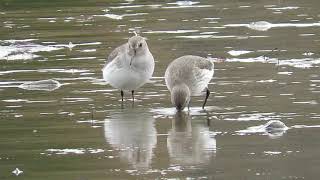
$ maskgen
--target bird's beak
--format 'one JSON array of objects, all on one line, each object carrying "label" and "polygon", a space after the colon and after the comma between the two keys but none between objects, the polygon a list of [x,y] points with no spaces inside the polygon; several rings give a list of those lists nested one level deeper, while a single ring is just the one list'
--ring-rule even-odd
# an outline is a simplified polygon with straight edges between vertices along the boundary
[{"label": "bird's beak", "polygon": [[132,49],[134,50],[134,54],[132,58],[131,56],[130,65],[131,66],[133,58],[136,54],[136,49]]}]

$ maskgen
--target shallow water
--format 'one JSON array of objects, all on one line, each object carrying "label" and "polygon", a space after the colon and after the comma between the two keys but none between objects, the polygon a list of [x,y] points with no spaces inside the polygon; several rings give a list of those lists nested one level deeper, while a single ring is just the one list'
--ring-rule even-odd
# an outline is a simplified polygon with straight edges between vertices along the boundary
[{"label": "shallow water", "polygon": [[[317,157],[320,149],[318,138],[320,123],[319,27],[320,15],[318,9],[320,3],[314,0],[304,1],[213,1],[172,1],[152,3],[141,1],[42,1],[2,0],[0,6],[0,98],[0,179],[86,179],[317,179],[320,163]],[[104,83],[101,72],[106,56],[115,47],[126,41],[136,31],[148,39],[149,47],[156,60],[156,68],[152,80],[136,92],[136,100],[133,106],[129,93],[125,94],[125,103],[121,105],[120,92]],[[209,86],[212,92],[204,112],[201,108],[204,97],[193,97],[190,112],[177,113],[170,103],[168,91],[165,86],[163,77],[166,66],[172,60],[187,53],[206,57],[221,58],[226,61],[215,64],[215,75]],[[270,131],[268,123],[282,121],[286,127]]]}]

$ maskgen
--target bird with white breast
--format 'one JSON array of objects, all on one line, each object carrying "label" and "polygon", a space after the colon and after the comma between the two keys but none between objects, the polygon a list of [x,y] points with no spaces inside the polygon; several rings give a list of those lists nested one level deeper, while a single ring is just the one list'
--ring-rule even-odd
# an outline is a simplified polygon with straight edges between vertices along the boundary
[{"label": "bird with white breast", "polygon": [[202,108],[203,110],[210,94],[210,92],[208,88],[208,84],[212,78],[214,73],[214,64],[212,59],[208,59],[197,56],[190,55],[186,55],[176,59],[170,63],[166,70],[165,75],[165,79],[166,85],[169,90],[171,94],[171,101],[178,111],[183,110],[185,107],[190,105],[191,96],[195,96],[200,94],[204,89],[206,92],[206,96]]},{"label": "bird with white breast", "polygon": [[128,42],[118,47],[111,52],[103,69],[103,77],[105,81],[111,85],[111,86],[120,90],[122,102],[123,102],[124,91],[131,91],[133,101],[134,103],[134,91],[145,84],[152,76],[154,69],[155,64],[153,56],[149,50],[147,43],[144,37],[142,37],[137,35],[129,38]]}]

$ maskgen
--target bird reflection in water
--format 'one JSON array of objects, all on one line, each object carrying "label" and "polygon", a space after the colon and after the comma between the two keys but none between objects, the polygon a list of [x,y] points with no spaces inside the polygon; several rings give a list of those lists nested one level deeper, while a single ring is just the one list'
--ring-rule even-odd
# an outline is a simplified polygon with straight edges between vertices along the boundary
[{"label": "bird reflection in water", "polygon": [[182,111],[175,114],[175,117],[172,121],[172,129],[168,131],[167,146],[171,163],[186,166],[203,165],[207,165],[215,154],[216,150],[216,140],[214,136],[214,132],[209,130],[208,123],[204,121],[200,122],[191,120],[191,116]]},{"label": "bird reflection in water", "polygon": [[111,113],[109,118],[105,120],[104,127],[105,139],[115,150],[119,150],[119,156],[121,160],[129,164],[135,169],[140,171],[149,170],[153,155],[153,150],[157,143],[157,133],[154,124],[154,119],[152,115],[148,113],[134,109],[129,109],[122,112]]}]

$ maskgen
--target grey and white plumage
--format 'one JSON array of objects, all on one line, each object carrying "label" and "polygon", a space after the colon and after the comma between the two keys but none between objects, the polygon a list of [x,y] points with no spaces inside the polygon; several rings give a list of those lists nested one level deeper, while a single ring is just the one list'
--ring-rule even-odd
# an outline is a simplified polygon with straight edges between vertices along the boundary
[{"label": "grey and white plumage", "polygon": [[107,58],[107,62],[102,70],[104,80],[108,83],[113,87],[118,89],[121,91],[122,101],[123,99],[123,91],[131,91],[133,96],[134,91],[146,83],[152,76],[154,69],[154,59],[152,55],[144,38],[140,36],[134,36],[129,38],[128,42],[114,49]]},{"label": "grey and white plumage", "polygon": [[186,55],[178,58],[171,62],[167,68],[165,74],[165,79],[166,85],[169,90],[171,94],[171,101],[175,107],[179,110],[183,110],[190,102],[191,96],[195,96],[200,94],[204,90],[206,90],[206,97],[202,107],[203,109],[205,105],[210,92],[208,88],[208,84],[212,78],[214,73],[214,63],[209,59],[204,58],[197,56],[190,55]]}]

